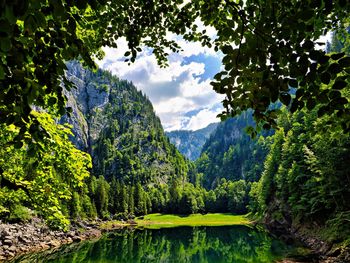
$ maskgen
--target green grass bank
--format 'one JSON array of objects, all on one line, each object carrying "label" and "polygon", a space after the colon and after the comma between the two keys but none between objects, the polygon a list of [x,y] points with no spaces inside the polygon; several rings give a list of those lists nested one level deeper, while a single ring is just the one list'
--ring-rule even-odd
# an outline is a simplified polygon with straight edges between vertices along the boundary
[{"label": "green grass bank", "polygon": [[248,225],[251,223],[248,218],[244,215],[236,215],[224,213],[210,213],[202,215],[202,214],[181,215],[165,214],[155,213],[136,218],[135,220],[138,226],[149,228],[162,228],[166,227],[189,226],[214,226],[237,225]]}]

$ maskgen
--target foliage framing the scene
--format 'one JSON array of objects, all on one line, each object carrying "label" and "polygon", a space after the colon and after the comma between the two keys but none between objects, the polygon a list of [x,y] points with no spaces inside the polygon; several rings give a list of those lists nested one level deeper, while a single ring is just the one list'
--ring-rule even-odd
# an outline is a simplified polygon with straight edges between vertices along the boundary
[{"label": "foliage framing the scene", "polygon": [[[214,90],[227,96],[223,102],[226,111],[221,116],[235,115],[249,108],[254,109],[254,117],[264,128],[275,127],[278,110],[268,108],[270,103],[279,100],[293,111],[306,107],[310,109],[321,103],[318,114],[337,112],[338,116],[337,122],[345,130],[349,130],[349,118],[348,99],[339,91],[348,85],[348,77],[350,58],[339,52],[329,55],[316,47],[315,41],[329,30],[344,31],[348,25],[350,4],[345,0],[291,1],[205,1],[197,0],[186,3],[182,1],[117,1],[95,0],[36,1],[24,0],[11,1],[1,0],[0,5],[0,111],[1,123],[13,124],[22,129],[16,139],[38,140],[43,134],[34,122],[29,132],[34,138],[24,136],[27,125],[36,117],[31,114],[32,105],[40,106],[61,114],[65,112],[65,97],[60,83],[64,83],[68,90],[71,86],[64,75],[65,61],[80,57],[87,65],[94,67],[92,55],[101,56],[100,47],[105,46],[116,47],[116,40],[125,36],[130,50],[125,53],[127,60],[134,61],[142,45],[150,46],[161,65],[166,65],[167,50],[179,51],[180,47],[173,41],[166,40],[167,32],[183,35],[184,39],[191,41],[200,41],[205,45],[222,51],[225,69],[216,75],[213,84]],[[208,37],[205,30],[199,31],[196,23],[197,19],[217,30],[217,36],[214,41]],[[331,89],[324,90],[320,88],[322,83],[330,85]],[[297,94],[292,98],[290,88],[295,88]]]},{"label": "foliage framing the scene", "polygon": [[[50,139],[46,138],[41,142],[43,150],[37,153],[31,145],[24,145],[19,148],[12,144],[13,138],[19,133],[19,129],[13,125],[7,126],[1,125],[0,144],[0,164],[2,176],[0,182],[0,210],[1,216],[7,213],[11,214],[17,208],[23,204],[32,208],[39,212],[48,222],[53,227],[59,227],[66,228],[69,223],[68,219],[62,214],[62,203],[72,200],[73,192],[81,190],[84,185],[84,181],[89,175],[88,168],[91,168],[91,157],[87,154],[77,149],[68,139],[68,135],[71,135],[70,129],[62,125],[55,124],[50,115],[46,113],[31,112],[37,119],[40,124],[50,135]],[[25,135],[30,136],[27,132]]]}]

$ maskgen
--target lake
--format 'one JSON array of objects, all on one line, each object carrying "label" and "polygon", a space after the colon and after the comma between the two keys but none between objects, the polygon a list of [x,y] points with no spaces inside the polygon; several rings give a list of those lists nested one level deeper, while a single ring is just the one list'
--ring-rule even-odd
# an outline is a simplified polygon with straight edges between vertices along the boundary
[{"label": "lake", "polygon": [[97,241],[87,241],[64,246],[58,249],[31,255],[17,259],[15,262],[58,262],[62,263],[93,262],[105,263],[110,262],[123,262],[128,263],[145,262],[172,262],[176,263],[189,262],[207,263],[211,262],[215,263],[226,262],[250,262],[254,263],[265,262],[275,262],[288,256],[296,253],[296,248],[271,237],[265,231],[261,231],[247,226],[223,226],[219,227],[183,227],[156,229],[136,229],[126,228],[109,233],[103,236]]}]

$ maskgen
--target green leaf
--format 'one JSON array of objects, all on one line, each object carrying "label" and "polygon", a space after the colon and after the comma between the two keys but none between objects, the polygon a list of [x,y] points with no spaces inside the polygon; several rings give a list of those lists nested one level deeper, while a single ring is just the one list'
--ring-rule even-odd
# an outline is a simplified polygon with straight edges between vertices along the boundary
[{"label": "green leaf", "polygon": [[288,93],[282,92],[284,93],[280,93],[279,98],[281,102],[285,105],[289,105],[289,104],[291,100],[291,95]]},{"label": "green leaf", "polygon": [[36,16],[36,23],[38,27],[40,27],[44,28],[46,25],[46,21],[45,16],[41,13],[37,13]]},{"label": "green leaf", "polygon": [[10,39],[6,38],[1,38],[0,41],[0,49],[4,52],[8,52],[10,50],[12,45],[11,46],[11,42]]},{"label": "green leaf", "polygon": [[311,98],[307,100],[306,106],[308,110],[313,110],[311,109],[315,108],[316,104],[316,100],[312,98]]},{"label": "green leaf", "polygon": [[340,109],[344,108],[344,106],[342,106],[348,104],[348,100],[346,98],[342,97],[338,97],[334,99],[330,102],[329,106],[333,109]]},{"label": "green leaf", "polygon": [[341,59],[338,61],[338,62],[340,66],[345,67],[349,67],[350,65],[350,57],[345,57]]},{"label": "green leaf", "polygon": [[298,90],[297,88],[296,94],[296,98],[298,98],[302,97],[302,96],[304,93],[304,89],[300,88]]},{"label": "green leaf", "polygon": [[30,14],[25,18],[24,22],[24,26],[26,30],[27,30],[31,33],[35,32],[38,26],[35,18],[34,15]]},{"label": "green leaf", "polygon": [[340,90],[346,87],[347,86],[347,82],[343,80],[336,80],[332,87],[333,89]]},{"label": "green leaf", "polygon": [[310,59],[311,59],[315,61],[318,61],[320,57],[321,55],[322,57],[322,52],[317,50],[314,50],[310,51],[310,55],[309,53]]},{"label": "green leaf", "polygon": [[254,134],[256,134],[256,132],[254,128],[255,127],[249,126],[248,125],[245,129],[245,132],[251,136],[252,137],[254,137]]},{"label": "green leaf", "polygon": [[224,45],[226,46],[222,47],[222,52],[225,54],[229,54],[233,52],[233,49],[231,45]]},{"label": "green leaf", "polygon": [[227,27],[223,30],[222,35],[228,38],[231,36],[232,36],[232,35],[234,31],[233,32],[232,28],[229,28]]},{"label": "green leaf", "polygon": [[50,106],[54,106],[57,102],[57,98],[53,97],[50,97],[48,101],[48,103]]},{"label": "green leaf", "polygon": [[342,52],[340,53],[332,54],[331,57],[333,60],[337,60],[343,57],[345,54],[346,53]]},{"label": "green leaf", "polygon": [[313,48],[314,47],[314,43],[310,40],[306,40],[302,46],[303,48],[309,50]]},{"label": "green leaf", "polygon": [[62,108],[59,108],[58,112],[60,115],[64,115],[66,113],[66,109],[64,107],[60,107]]},{"label": "green leaf", "polygon": [[0,80],[6,79],[5,78],[5,73],[3,68],[1,64],[0,67]]},{"label": "green leaf", "polygon": [[342,71],[342,67],[337,63],[333,63],[328,67],[328,71],[333,74],[337,74],[341,72]]},{"label": "green leaf", "polygon": [[327,103],[329,102],[328,93],[329,91],[327,90],[325,90],[321,92],[317,97],[319,102],[322,103]]},{"label": "green leaf", "polygon": [[325,64],[329,61],[330,57],[326,55],[322,55],[324,56],[319,57],[317,61],[321,64]]},{"label": "green leaf", "polygon": [[298,63],[299,64],[299,68],[302,74],[305,75],[307,71],[309,66],[309,62],[308,58],[305,54],[301,56]]},{"label": "green leaf", "polygon": [[327,85],[329,84],[331,79],[331,75],[327,72],[325,72],[321,74],[320,78],[322,82],[323,83]]},{"label": "green leaf", "polygon": [[295,79],[290,79],[288,82],[289,86],[294,87],[294,88],[298,87],[298,81]]}]

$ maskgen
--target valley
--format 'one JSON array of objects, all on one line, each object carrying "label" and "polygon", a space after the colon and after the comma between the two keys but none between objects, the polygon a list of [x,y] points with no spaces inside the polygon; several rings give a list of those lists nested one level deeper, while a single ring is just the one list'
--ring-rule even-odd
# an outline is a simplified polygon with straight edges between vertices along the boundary
[{"label": "valley", "polygon": [[345,263],[350,261],[350,2],[342,0],[296,1],[257,0],[237,1],[168,0],[126,1],[100,0],[18,0],[8,1],[0,0],[0,262],[165,262],[188,263],[246,262],[277,263],[302,262]]},{"label": "valley", "polygon": [[[17,199],[10,199],[9,222],[27,221],[34,216],[32,208],[38,207],[36,212],[46,220],[48,226],[65,231],[69,228],[70,221],[74,226],[83,220],[108,220],[104,223],[99,223],[92,229],[110,231],[130,226],[138,228],[155,229],[178,227],[209,227],[231,225],[249,225],[251,221],[265,223],[270,230],[286,241],[299,238],[287,230],[303,226],[298,219],[298,201],[309,200],[300,208],[305,209],[309,203],[314,208],[318,201],[333,202],[335,196],[327,200],[327,195],[315,202],[311,197],[302,197],[313,193],[306,189],[292,190],[295,181],[301,173],[310,175],[322,167],[312,161],[324,157],[324,147],[317,148],[324,143],[333,144],[329,135],[314,142],[315,134],[333,131],[315,131],[313,115],[305,115],[302,111],[288,118],[282,117],[282,129],[275,132],[263,132],[253,139],[244,131],[245,127],[255,124],[249,111],[239,116],[210,127],[210,135],[199,131],[205,143],[196,150],[201,152],[200,156],[193,162],[184,157],[170,142],[152,108],[152,104],[132,85],[100,70],[96,74],[86,70],[77,62],[70,62],[68,74],[77,87],[74,91],[68,94],[68,104],[72,109],[72,113],[63,117],[55,129],[67,121],[71,126],[73,134],[57,135],[62,140],[70,139],[79,150],[75,150],[87,159],[78,167],[83,167],[84,180],[77,178],[78,185],[65,189],[72,193],[71,199],[51,195],[56,192],[11,191],[11,196],[17,196]],[[341,203],[341,195],[346,195],[348,190],[340,188],[338,200],[333,207],[335,215],[323,219],[323,226],[317,239],[332,242],[334,237],[343,237],[345,241],[348,234],[341,223],[348,203]],[[39,198],[56,198],[56,214],[45,214],[50,210],[27,203],[25,197],[35,195]],[[339,164],[347,162],[343,151],[333,162],[346,176],[348,168]],[[29,169],[25,153],[13,150],[13,158],[23,159],[22,169]],[[298,124],[301,120],[311,124],[308,128],[301,129]],[[338,186],[333,180],[333,185],[328,183],[318,185],[324,188]],[[304,177],[306,188],[314,177]],[[312,220],[312,214],[303,214],[303,220]],[[300,142],[300,136],[304,137],[304,147],[296,145]],[[14,255],[2,247],[2,255]],[[43,121],[51,121],[42,113],[36,113],[43,116]],[[333,235],[321,236],[328,231],[332,231]],[[279,177],[282,172],[290,177]],[[56,150],[56,161],[59,154],[64,154]],[[283,206],[295,209],[287,211]],[[282,108],[284,116],[289,114]],[[241,216],[249,212],[248,218]],[[9,134],[17,132],[8,129]],[[327,225],[332,221],[337,225]],[[60,171],[56,169],[53,176]]]}]

